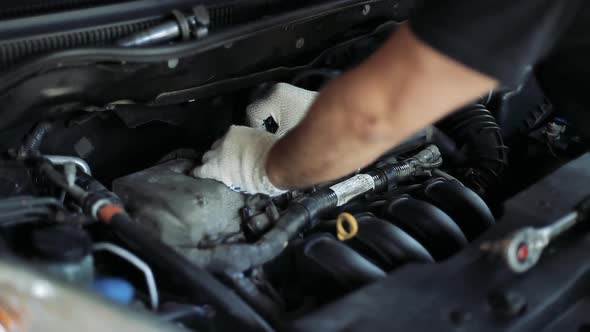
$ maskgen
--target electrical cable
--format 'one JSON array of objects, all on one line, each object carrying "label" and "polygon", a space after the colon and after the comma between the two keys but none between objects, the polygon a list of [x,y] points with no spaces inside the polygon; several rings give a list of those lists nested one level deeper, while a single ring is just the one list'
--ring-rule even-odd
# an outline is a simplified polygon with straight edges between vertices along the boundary
[{"label": "electrical cable", "polygon": [[198,264],[220,273],[232,273],[245,271],[253,267],[262,265],[273,259],[280,254],[293,238],[303,230],[315,227],[319,221],[318,215],[336,207],[341,206],[353,198],[373,192],[378,192],[388,189],[400,181],[432,169],[433,165],[439,165],[442,159],[436,146],[430,145],[410,158],[401,162],[386,164],[365,174],[358,174],[331,187],[322,189],[292,203],[287,209],[272,229],[265,234],[256,243],[245,243],[222,245],[209,249],[199,249],[189,248],[181,250],[185,256]]},{"label": "electrical cable", "polygon": [[0,220],[0,227],[10,227],[25,224],[32,223],[36,223],[41,221],[46,220],[46,218],[42,218],[42,216],[21,216],[18,218],[12,218],[8,220]]},{"label": "electrical cable", "polygon": [[65,209],[63,205],[56,198],[49,197],[17,196],[0,200],[0,227],[8,227],[22,224],[49,220],[51,215],[57,210],[64,211]]},{"label": "electrical cable", "polygon": [[38,154],[42,142],[45,137],[53,128],[53,123],[44,121],[37,124],[30,134],[27,135],[24,142],[18,151],[18,156],[22,158],[27,156],[32,155]]},{"label": "electrical cable", "polygon": [[9,219],[24,215],[29,215],[27,214],[34,215],[47,215],[52,211],[48,208],[38,207],[34,208],[30,208],[26,210],[23,211],[19,209],[5,212],[0,212],[0,220],[7,219]]},{"label": "electrical cable", "polygon": [[61,210],[65,210],[65,208],[61,202],[56,199],[52,197],[44,197],[22,196],[16,196],[0,200],[0,211],[11,208],[24,208],[42,205],[45,206],[50,206]]}]

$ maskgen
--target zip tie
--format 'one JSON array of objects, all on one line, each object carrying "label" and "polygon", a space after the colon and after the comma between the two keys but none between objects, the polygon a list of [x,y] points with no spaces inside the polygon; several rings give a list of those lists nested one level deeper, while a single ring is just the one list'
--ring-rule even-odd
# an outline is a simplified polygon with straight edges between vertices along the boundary
[{"label": "zip tie", "polygon": [[[337,231],[337,238],[341,241],[345,241],[353,238],[357,235],[359,227],[356,218],[352,214],[344,212],[340,214],[337,219],[336,225]],[[345,222],[348,226],[348,231],[345,226],[344,227]]]}]

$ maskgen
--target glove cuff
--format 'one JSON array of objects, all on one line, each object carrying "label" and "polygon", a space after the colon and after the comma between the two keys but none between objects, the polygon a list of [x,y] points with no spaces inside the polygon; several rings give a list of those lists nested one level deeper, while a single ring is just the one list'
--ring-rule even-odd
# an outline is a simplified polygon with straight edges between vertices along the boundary
[{"label": "glove cuff", "polygon": [[268,145],[265,150],[261,157],[261,162],[259,165],[259,180],[260,187],[258,192],[264,193],[270,196],[278,196],[287,192],[289,190],[283,190],[278,188],[272,184],[268,175],[266,168],[268,157],[272,148],[274,145],[274,143]]}]

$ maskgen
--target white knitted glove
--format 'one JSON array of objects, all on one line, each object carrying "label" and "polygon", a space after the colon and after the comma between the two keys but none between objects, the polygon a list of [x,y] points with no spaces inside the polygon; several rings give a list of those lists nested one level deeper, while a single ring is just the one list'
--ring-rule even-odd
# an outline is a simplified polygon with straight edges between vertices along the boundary
[{"label": "white knitted glove", "polygon": [[299,88],[286,83],[278,83],[272,87],[266,96],[254,102],[247,107],[247,115],[246,124],[251,127],[266,130],[265,121],[271,116],[278,125],[278,129],[275,134],[279,137],[281,137],[297,125],[303,118],[319,93]]},{"label": "white knitted glove", "polygon": [[270,133],[258,129],[241,126],[231,126],[226,135],[214,143],[211,149],[203,157],[203,165],[194,169],[192,173],[195,177],[215,179],[222,182],[233,190],[252,194],[259,193],[276,196],[286,192],[273,186],[267,176],[265,167],[268,154],[278,137]]},{"label": "white knitted glove", "polygon": [[[265,167],[268,154],[275,142],[299,123],[305,115],[317,96],[317,92],[308,91],[285,83],[279,83],[272,87],[267,95],[251,104],[247,108],[247,125],[253,128],[238,126],[232,126],[224,137],[215,142],[210,150],[203,157],[203,165],[194,169],[192,173],[195,177],[215,179],[222,182],[231,189],[251,194],[261,193],[273,196],[280,195],[286,191],[274,187],[268,178]],[[266,131],[265,121],[271,116],[278,125],[278,130],[274,135]]]}]

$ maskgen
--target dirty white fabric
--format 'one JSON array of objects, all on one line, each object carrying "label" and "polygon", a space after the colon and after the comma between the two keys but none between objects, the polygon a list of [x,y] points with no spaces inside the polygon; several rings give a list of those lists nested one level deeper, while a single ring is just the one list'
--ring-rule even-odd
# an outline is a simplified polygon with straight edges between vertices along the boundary
[{"label": "dirty white fabric", "polygon": [[277,136],[281,137],[297,125],[303,118],[314,101],[318,94],[317,92],[305,90],[286,83],[278,83],[271,88],[267,95],[251,104],[247,107],[247,118],[246,122],[249,127],[266,130],[264,123],[267,118],[272,117],[278,125]]},{"label": "dirty white fabric", "polygon": [[222,182],[233,190],[251,194],[260,193],[276,196],[286,192],[273,186],[268,178],[266,170],[266,159],[271,148],[278,139],[275,135],[262,130],[241,126],[231,126],[226,135],[212,145],[212,149],[203,156],[203,165],[194,169],[193,173],[194,177],[215,179]]},{"label": "dirty white fabric", "polygon": [[[248,106],[246,123],[250,127],[238,126],[232,126],[224,137],[214,143],[211,149],[203,157],[203,165],[194,169],[192,173],[196,177],[214,179],[222,182],[233,190],[251,194],[260,193],[275,196],[286,192],[273,186],[269,179],[265,168],[268,154],[275,142],[298,124],[303,118],[319,93],[306,90],[284,83],[278,83],[263,97]],[[267,133],[264,123],[270,116],[279,125],[276,134]]]}]

